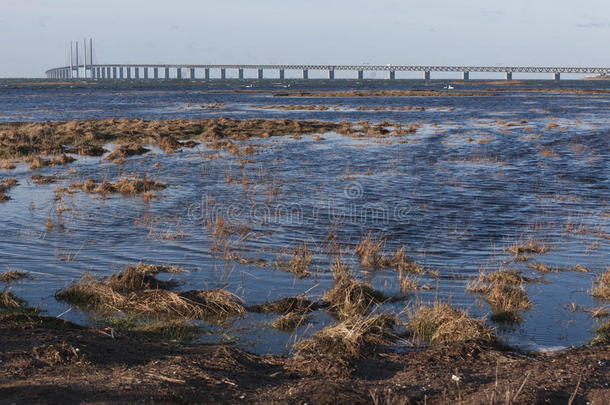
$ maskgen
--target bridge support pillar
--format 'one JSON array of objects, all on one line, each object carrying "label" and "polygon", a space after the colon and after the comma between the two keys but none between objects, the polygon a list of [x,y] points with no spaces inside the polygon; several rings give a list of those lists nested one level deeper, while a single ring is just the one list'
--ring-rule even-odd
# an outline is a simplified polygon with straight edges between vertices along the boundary
[{"label": "bridge support pillar", "polygon": [[127,79],[130,80],[131,78],[131,67],[127,67]]},{"label": "bridge support pillar", "polygon": [[102,68],[101,73],[101,75],[102,79],[106,79],[107,71],[106,73],[106,68]]},{"label": "bridge support pillar", "polygon": [[244,78],[244,70],[245,69],[242,68],[238,69],[238,78],[241,80],[245,79]]},{"label": "bridge support pillar", "polygon": [[140,77],[139,71],[139,67],[135,67],[135,79],[139,79]]},{"label": "bridge support pillar", "polygon": [[333,69],[329,69],[328,72],[328,78],[329,80],[333,80],[334,78],[334,71]]},{"label": "bridge support pillar", "polygon": [[167,66],[165,69],[165,80],[169,80],[170,78],[170,70]]},{"label": "bridge support pillar", "polygon": [[146,67],[143,68],[144,74],[144,78],[146,81],[149,77],[148,76],[148,68]]},{"label": "bridge support pillar", "polygon": [[388,75],[388,79],[390,80],[394,80],[395,78],[395,71],[389,71]]},{"label": "bridge support pillar", "polygon": [[190,68],[190,79],[195,79],[195,68]]},{"label": "bridge support pillar", "polygon": [[158,68],[159,67],[154,67],[153,70],[153,76],[155,80],[159,78],[158,73],[159,73]]},{"label": "bridge support pillar", "polygon": [[124,69],[121,65],[121,67],[119,67],[119,78],[122,79],[124,78]]},{"label": "bridge support pillar", "polygon": [[96,78],[98,78],[99,80],[101,72],[101,71],[99,67],[97,68],[96,69]]},{"label": "bridge support pillar", "polygon": [[560,75],[562,75],[558,72],[555,72],[554,75],[554,79],[555,81],[559,81],[560,79]]},{"label": "bridge support pillar", "polygon": [[505,75],[505,80],[510,81],[512,81],[512,72],[506,72]]},{"label": "bridge support pillar", "polygon": [[364,74],[363,70],[358,70],[357,75],[357,79],[359,80],[363,80],[364,76]]},{"label": "bridge support pillar", "polygon": [[220,71],[220,78],[221,80],[225,80],[226,78],[226,70],[225,68],[221,68]]},{"label": "bridge support pillar", "polygon": [[209,68],[205,68],[204,70],[204,74],[205,80],[209,80],[210,78],[210,70]]},{"label": "bridge support pillar", "polygon": [[177,79],[182,79],[182,70],[179,66],[176,70]]},{"label": "bridge support pillar", "polygon": [[303,69],[302,74],[302,78],[305,80],[309,79],[308,78],[308,71],[307,69]]},{"label": "bridge support pillar", "polygon": [[466,71],[462,73],[462,78],[464,81],[469,80],[469,72]]},{"label": "bridge support pillar", "polygon": [[424,74],[424,80],[429,81],[430,79],[430,73],[429,71],[425,71]]},{"label": "bridge support pillar", "polygon": [[[117,67],[115,66],[116,67],[112,67],[113,78],[116,80],[117,78]],[[109,67],[107,73],[108,78],[110,78],[110,73],[111,71]]]},{"label": "bridge support pillar", "polygon": [[258,76],[257,76],[259,80],[263,79],[264,76],[263,69],[258,69]]},{"label": "bridge support pillar", "polygon": [[284,80],[285,74],[284,69],[280,69],[279,72],[279,78],[280,80]]}]

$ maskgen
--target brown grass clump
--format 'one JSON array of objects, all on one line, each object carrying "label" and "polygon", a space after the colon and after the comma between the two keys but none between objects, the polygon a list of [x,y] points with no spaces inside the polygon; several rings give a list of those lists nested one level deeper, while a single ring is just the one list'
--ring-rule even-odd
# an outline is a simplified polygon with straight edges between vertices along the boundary
[{"label": "brown grass clump", "polygon": [[610,268],[603,273],[599,276],[596,282],[596,287],[592,291],[591,295],[597,298],[606,300],[610,300]]},{"label": "brown grass clump", "polygon": [[0,275],[0,282],[9,283],[16,281],[18,281],[25,278],[30,278],[29,273],[23,271],[17,270],[11,270],[9,267],[5,272],[1,272]]},{"label": "brown grass clump", "polygon": [[44,176],[37,173],[30,175],[30,177],[35,184],[40,185],[50,184],[55,182],[59,178],[56,176]]},{"label": "brown grass clump", "polygon": [[383,267],[384,263],[382,250],[385,240],[380,237],[376,237],[369,233],[365,238],[360,241],[356,248],[355,252],[359,259],[363,267],[377,269]]},{"label": "brown grass clump", "polygon": [[513,269],[509,270],[501,269],[495,272],[487,274],[481,272],[476,280],[468,285],[467,290],[483,294],[484,300],[490,304],[492,310],[491,319],[497,322],[513,323],[520,322],[521,317],[519,312],[531,308],[531,303],[523,286],[524,283],[529,283],[535,280],[524,276],[518,271]]},{"label": "brown grass clump", "polygon": [[315,332],[311,338],[302,340],[296,343],[294,348],[298,354],[303,355],[323,356],[328,355],[349,358],[359,358],[365,355],[370,346],[386,345],[390,343],[393,337],[392,330],[395,320],[393,316],[386,314],[364,317],[351,317]]},{"label": "brown grass clump", "polygon": [[305,314],[316,310],[319,308],[318,304],[308,299],[299,297],[289,297],[274,301],[248,307],[248,311],[260,313],[272,313],[285,315],[291,313]]},{"label": "brown grass clump", "polygon": [[234,294],[222,289],[210,289],[212,290],[194,291],[188,291],[180,294],[180,297],[196,304],[204,313],[204,318],[224,319],[233,316],[245,314],[245,308]]},{"label": "brown grass clump", "polygon": [[0,310],[7,310],[18,309],[23,306],[23,302],[9,291],[10,290],[6,289],[0,294]]},{"label": "brown grass clump", "polygon": [[482,320],[470,317],[465,311],[457,309],[446,303],[435,302],[432,306],[426,305],[420,305],[419,307],[412,309],[409,313],[408,327],[411,334],[417,339],[433,344],[454,342],[481,341],[492,343],[497,340],[491,329],[486,326]]},{"label": "brown grass clump", "polygon": [[533,281],[531,278],[523,276],[520,271],[513,269],[500,269],[500,270],[487,274],[481,274],[480,277],[483,276],[484,281],[488,283],[497,284],[504,284],[519,285],[524,283],[528,283]]},{"label": "brown grass clump", "polygon": [[485,301],[489,303],[492,309],[491,319],[498,322],[503,322],[510,323],[519,322],[521,319],[519,312],[529,309],[532,305],[527,294],[522,286],[516,287],[505,284],[495,284],[485,293],[484,297]]},{"label": "brown grass clump", "polygon": [[133,156],[142,155],[149,152],[150,150],[136,143],[127,143],[123,144],[117,145],[114,149],[105,159],[110,161],[114,161],[122,159]]},{"label": "brown grass clump", "polygon": [[288,272],[294,274],[299,278],[307,277],[310,274],[308,270],[313,256],[313,251],[309,250],[305,243],[302,243],[299,247],[291,250],[290,252],[291,256],[287,262],[278,257],[276,261],[277,268]]},{"label": "brown grass clump", "polygon": [[514,255],[527,254],[543,254],[548,251],[548,247],[542,243],[530,238],[524,242],[518,242],[508,247],[508,251]]},{"label": "brown grass clump", "polygon": [[30,170],[35,170],[39,169],[43,167],[56,166],[69,164],[74,162],[76,159],[72,157],[65,154],[61,154],[61,155],[47,159],[43,158],[39,156],[31,156],[24,160],[27,164],[28,162]]},{"label": "brown grass clump", "polygon": [[159,191],[165,189],[166,185],[153,180],[151,180],[146,177],[140,178],[138,175],[121,178],[114,183],[109,182],[105,180],[100,183],[93,180],[89,179],[82,183],[75,183],[70,185],[71,188],[79,188],[88,193],[94,194],[98,194],[103,196],[109,194],[119,194],[127,196],[131,196],[140,195],[144,197],[147,196],[154,191]]},{"label": "brown grass clump", "polygon": [[139,265],[135,266],[128,266],[119,273],[113,274],[104,282],[105,285],[118,292],[124,293],[144,290],[149,289],[165,289],[173,287],[176,283],[160,281],[153,276],[157,273],[149,272],[147,268]]},{"label": "brown grass clump", "polygon": [[125,296],[115,291],[98,279],[86,274],[82,276],[79,281],[74,281],[54,295],[56,299],[68,302],[81,308],[103,312],[109,312],[120,311],[125,304],[126,300]]},{"label": "brown grass clump", "polygon": [[328,309],[341,319],[348,318],[357,315],[361,315],[367,312],[373,305],[383,303],[389,299],[382,292],[375,290],[368,284],[359,282],[349,276],[345,276],[336,282],[334,287],[326,292],[322,300],[329,305]]},{"label": "brown grass clump", "polygon": [[424,269],[415,262],[410,260],[409,259],[406,254],[406,247],[401,247],[395,251],[394,255],[388,259],[384,259],[384,264],[393,268],[400,273],[408,273],[419,274],[424,272]]},{"label": "brown grass clump", "polygon": [[[119,161],[125,157],[145,153],[143,145],[157,144],[162,150],[171,151],[179,147],[191,147],[196,145],[195,140],[239,139],[243,140],[253,137],[263,137],[299,134],[323,134],[329,132],[348,133],[353,125],[349,123],[336,123],[310,120],[302,121],[283,119],[264,120],[260,119],[235,120],[221,117],[217,118],[197,120],[178,120],[146,121],[138,119],[114,120],[116,119],[61,122],[27,123],[0,123],[0,159],[29,159],[41,155],[60,155],[65,152],[98,157],[104,153],[103,144],[114,143],[119,146],[107,157],[113,161]],[[36,159],[35,166],[41,167],[46,164],[44,159]]]},{"label": "brown grass clump", "polygon": [[5,202],[11,199],[6,194],[7,191],[19,184],[15,178],[7,178],[5,179],[0,181],[0,202]]},{"label": "brown grass clump", "polygon": [[216,320],[225,318],[229,316],[243,314],[246,310],[235,298],[235,296],[227,291],[218,289],[202,291],[190,291],[182,293],[178,293],[166,290],[174,283],[158,281],[153,275],[163,270],[163,266],[138,265],[125,268],[121,273],[113,275],[106,279],[98,279],[88,275],[83,276],[78,282],[73,282],[68,286],[55,294],[57,299],[66,301],[85,309],[95,311],[102,314],[124,313],[130,315],[161,319],[175,319],[179,320],[196,319]]},{"label": "brown grass clump", "polygon": [[151,281],[151,275],[143,275],[136,271],[134,267],[129,267],[127,271],[122,272],[122,279],[115,274],[106,280],[98,279],[87,275],[56,293],[55,297],[60,300],[66,301],[83,308],[104,314],[121,313],[137,316],[142,316],[165,319],[211,319],[215,320],[245,313],[244,307],[236,301],[234,295],[224,290],[190,291],[178,293],[155,287],[167,287],[168,285],[157,280]]},{"label": "brown grass clump", "polygon": [[0,159],[0,169],[7,170],[12,170],[16,167],[12,159]]},{"label": "brown grass clump", "polygon": [[289,312],[274,320],[271,324],[272,327],[281,331],[285,332],[289,332],[294,330],[300,326],[307,322],[308,318],[305,314],[297,312]]},{"label": "brown grass clump", "polygon": [[592,343],[605,344],[610,344],[610,322],[606,322],[606,323],[599,326],[595,331],[595,336],[592,340]]}]

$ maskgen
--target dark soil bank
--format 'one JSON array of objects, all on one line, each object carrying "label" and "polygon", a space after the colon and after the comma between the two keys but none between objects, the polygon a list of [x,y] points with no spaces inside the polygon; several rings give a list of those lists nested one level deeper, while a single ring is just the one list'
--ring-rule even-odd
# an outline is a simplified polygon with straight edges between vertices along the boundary
[{"label": "dark soil bank", "polygon": [[219,403],[375,403],[379,404],[434,403],[568,403],[573,396],[573,403],[608,404],[610,400],[610,345],[585,346],[551,354],[517,352],[471,344],[444,345],[409,353],[379,353],[355,360],[254,355],[229,346],[217,345],[183,345],[144,338],[138,335],[115,335],[109,330],[83,328],[60,320],[32,315],[15,314],[4,316],[0,321],[0,404],[65,403]]}]

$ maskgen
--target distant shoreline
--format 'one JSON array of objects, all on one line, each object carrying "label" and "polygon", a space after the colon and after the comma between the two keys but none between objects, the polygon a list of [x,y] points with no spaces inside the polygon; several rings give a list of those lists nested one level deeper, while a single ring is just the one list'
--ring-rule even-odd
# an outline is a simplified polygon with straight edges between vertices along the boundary
[{"label": "distant shoreline", "polygon": [[584,80],[610,80],[610,76],[608,75],[599,75],[595,76],[587,76],[581,79]]}]

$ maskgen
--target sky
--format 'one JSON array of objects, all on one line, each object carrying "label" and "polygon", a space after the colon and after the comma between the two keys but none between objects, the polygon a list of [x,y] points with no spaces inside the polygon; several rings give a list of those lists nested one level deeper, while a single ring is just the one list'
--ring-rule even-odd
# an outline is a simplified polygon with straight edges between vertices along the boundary
[{"label": "sky", "polygon": [[0,77],[42,77],[46,69],[68,65],[70,40],[94,39],[94,63],[120,63],[267,64],[321,64],[494,65],[610,66],[610,1],[606,0],[460,0],[380,0],[372,1],[350,0],[144,0],[59,1],[39,0],[0,0]]}]

